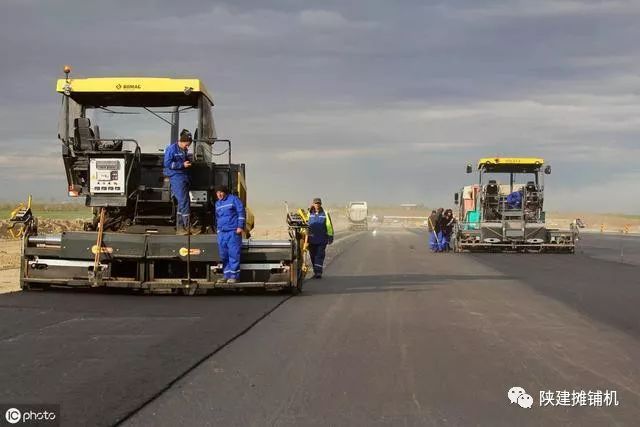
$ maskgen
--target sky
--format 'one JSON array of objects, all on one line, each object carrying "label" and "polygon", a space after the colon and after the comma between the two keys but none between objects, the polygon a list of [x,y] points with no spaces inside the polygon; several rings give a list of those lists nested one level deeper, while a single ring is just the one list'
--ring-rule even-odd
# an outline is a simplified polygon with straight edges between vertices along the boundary
[{"label": "sky", "polygon": [[[0,171],[0,200],[18,200],[31,192],[36,199],[66,200],[66,182],[56,133],[60,99],[54,88],[65,64],[73,65],[73,76],[157,76],[201,78],[213,95],[218,136],[233,139],[234,161],[246,163],[250,202],[306,201],[318,196],[333,204],[362,199],[379,204],[422,203],[431,206],[451,206],[454,192],[476,178],[465,174],[465,164],[487,156],[542,156],[554,171],[546,180],[546,210],[640,213],[640,33],[640,3],[636,0],[487,0],[321,1],[294,0],[174,1],[164,0],[122,1],[2,0],[0,7]],[[164,138],[163,129],[144,122],[149,134]]]}]

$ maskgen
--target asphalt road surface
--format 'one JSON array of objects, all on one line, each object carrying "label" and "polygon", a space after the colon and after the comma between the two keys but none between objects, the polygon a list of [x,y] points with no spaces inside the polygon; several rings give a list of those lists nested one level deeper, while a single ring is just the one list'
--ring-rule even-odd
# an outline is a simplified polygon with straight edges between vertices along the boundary
[{"label": "asphalt road surface", "polygon": [[595,258],[640,266],[640,236],[630,236],[601,233],[584,234],[583,232],[579,244],[579,253],[585,254]]},{"label": "asphalt road surface", "polygon": [[[633,255],[640,252],[640,239],[624,237],[626,259],[616,257],[620,237],[585,236],[577,255],[461,254],[430,254],[424,233],[398,229],[366,233],[335,246],[341,253],[330,262],[323,280],[308,282],[302,296],[288,299],[282,295],[244,295],[185,298],[83,293],[19,293],[0,296],[0,403],[62,403],[63,425],[109,425],[119,422],[133,426],[216,425],[465,425],[637,425],[640,412],[640,281]],[[540,391],[616,391],[618,406],[540,406]],[[522,386],[533,399],[529,410],[508,401],[507,392],[512,386]]]}]

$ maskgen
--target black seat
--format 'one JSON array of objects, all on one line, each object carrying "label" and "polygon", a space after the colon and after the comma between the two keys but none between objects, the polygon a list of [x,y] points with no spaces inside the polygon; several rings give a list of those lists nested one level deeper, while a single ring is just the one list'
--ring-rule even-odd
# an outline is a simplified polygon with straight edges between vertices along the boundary
[{"label": "black seat", "polygon": [[500,215],[498,211],[499,203],[499,186],[496,180],[489,180],[485,187],[484,196],[484,216],[486,219],[491,221],[500,219]]},{"label": "black seat", "polygon": [[113,139],[115,140],[109,140],[97,141],[95,145],[96,147],[96,151],[122,151],[123,145],[123,141],[121,140],[117,140]]},{"label": "black seat", "polygon": [[539,189],[533,181],[528,181],[525,186],[525,210],[530,212],[534,212],[538,210],[541,206],[541,199]]},{"label": "black seat", "polygon": [[91,127],[91,123],[89,118],[81,117],[74,119],[74,128],[75,144],[75,148],[82,151],[93,151],[95,135]]},{"label": "black seat", "polygon": [[493,204],[497,204],[499,199],[499,186],[496,181],[497,180],[490,180],[486,186],[485,191],[487,203]]},{"label": "black seat", "polygon": [[489,180],[489,181],[486,187],[486,193],[494,195],[499,193],[499,187],[496,180]]},{"label": "black seat", "polygon": [[528,181],[525,186],[527,194],[528,193],[533,193],[538,191],[537,187],[533,181]]},{"label": "black seat", "polygon": [[532,202],[537,202],[539,198],[539,190],[537,186],[536,186],[534,182],[530,181],[525,186],[526,193],[525,191],[527,201]]}]

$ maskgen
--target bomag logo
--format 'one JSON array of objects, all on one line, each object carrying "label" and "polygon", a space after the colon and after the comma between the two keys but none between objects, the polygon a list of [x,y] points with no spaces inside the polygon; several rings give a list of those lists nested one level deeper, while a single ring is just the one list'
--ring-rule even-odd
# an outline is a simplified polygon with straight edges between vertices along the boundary
[{"label": "bomag logo", "polygon": [[141,85],[139,84],[122,84],[118,83],[116,86],[116,89],[119,90],[138,90],[142,89]]}]

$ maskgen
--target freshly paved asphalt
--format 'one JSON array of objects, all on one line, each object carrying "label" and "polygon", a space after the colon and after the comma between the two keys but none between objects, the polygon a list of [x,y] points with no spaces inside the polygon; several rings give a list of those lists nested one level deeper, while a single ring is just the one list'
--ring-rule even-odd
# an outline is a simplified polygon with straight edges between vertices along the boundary
[{"label": "freshly paved asphalt", "polygon": [[640,236],[633,235],[600,234],[598,233],[582,233],[579,243],[579,248],[578,253],[585,254],[593,258],[640,266]]},{"label": "freshly paved asphalt", "polygon": [[239,334],[283,301],[286,296],[249,296],[197,297],[145,296],[59,292],[0,294],[0,403],[61,403],[63,425],[112,425],[150,399],[192,366]]},{"label": "freshly paved asphalt", "polygon": [[[288,301],[244,335],[201,365],[127,421],[127,425],[140,426],[184,424],[189,425],[488,425],[636,425],[640,416],[640,287],[636,266],[591,258],[586,255],[477,255],[431,254],[425,249],[426,236],[401,230],[381,231],[375,236],[368,234],[357,241],[330,265],[325,278],[310,285],[303,296]],[[619,406],[606,407],[539,407],[540,391],[575,391],[616,390]],[[528,410],[508,402],[507,390],[520,385],[532,395],[535,406]]]},{"label": "freshly paved asphalt", "polygon": [[[577,255],[459,254],[430,254],[425,247],[426,235],[400,229],[379,231],[375,236],[370,232],[336,244],[332,252],[338,251],[322,280],[308,282],[302,295],[288,300],[286,295],[234,295],[191,298],[67,292],[1,294],[0,298],[0,403],[61,403],[63,425],[227,425],[637,425],[640,413],[640,281],[634,256],[640,253],[640,239],[624,237],[623,258],[617,257],[622,238],[584,235]],[[618,407],[539,407],[539,391],[617,390]],[[508,402],[507,390],[519,385],[533,396],[533,407],[527,410]]]}]

